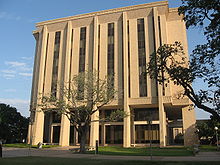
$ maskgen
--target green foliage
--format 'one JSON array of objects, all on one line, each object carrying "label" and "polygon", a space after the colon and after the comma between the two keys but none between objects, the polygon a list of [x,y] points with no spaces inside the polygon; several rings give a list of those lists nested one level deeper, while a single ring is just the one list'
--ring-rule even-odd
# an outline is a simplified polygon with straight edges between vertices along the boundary
[{"label": "green foliage", "polygon": [[202,28],[205,37],[207,42],[204,44],[196,46],[191,55],[190,67],[192,68],[195,76],[204,80],[208,84],[209,90],[201,89],[198,94],[202,101],[211,103],[214,111],[216,111],[219,116],[220,102],[220,0],[182,0],[183,4],[179,9],[179,13],[184,15],[184,19],[186,23],[187,28],[194,27],[194,26]]},{"label": "green foliage", "polygon": [[7,143],[22,142],[24,138],[25,140],[27,136],[28,124],[29,120],[21,115],[18,111],[17,113],[17,109],[8,105],[4,104],[0,104],[0,140],[2,140]]},{"label": "green foliage", "polygon": [[[183,91],[178,97],[182,96],[186,96],[199,108],[203,110],[212,114],[216,119],[220,121],[220,52],[220,0],[214,0],[212,1],[208,0],[182,0],[182,6],[178,9],[180,14],[184,14],[184,19],[186,23],[187,28],[194,26],[203,28],[204,34],[207,40],[206,44],[201,45],[197,45],[190,56],[189,63],[184,54],[183,49],[180,42],[176,42],[173,44],[166,44],[161,46],[155,53],[151,55],[151,59],[148,65],[147,72],[151,77],[156,79],[163,86],[163,94],[166,86],[171,80],[177,85],[183,87]],[[191,85],[197,79],[202,79],[208,87],[201,86],[201,89],[197,92],[193,89]]]},{"label": "green foliage", "polygon": [[[197,129],[196,133],[197,133],[199,138],[201,142],[202,143],[211,144],[215,144],[216,140],[216,132],[214,128],[216,127],[220,128],[220,122],[219,122],[212,116],[211,115],[211,120],[209,120],[202,122],[198,123],[196,127],[197,127]],[[218,135],[220,138],[219,134],[220,136],[220,129],[218,129]]]}]

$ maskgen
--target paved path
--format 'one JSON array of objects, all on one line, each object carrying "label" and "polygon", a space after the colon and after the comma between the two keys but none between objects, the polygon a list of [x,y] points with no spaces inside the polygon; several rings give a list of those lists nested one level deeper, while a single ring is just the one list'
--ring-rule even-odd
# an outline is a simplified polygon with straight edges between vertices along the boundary
[{"label": "paved path", "polygon": [[[60,148],[40,149],[30,149],[30,150],[26,148],[3,148],[3,157],[18,157],[31,156],[50,157],[55,157],[74,158],[80,158],[97,159],[126,160],[150,160],[150,156],[126,156],[108,155],[104,155],[84,154],[73,154],[70,150],[69,152],[69,148]],[[169,156],[153,156],[153,160],[162,161],[220,161],[220,152],[200,152],[198,155],[194,156],[177,156],[173,157]]]}]

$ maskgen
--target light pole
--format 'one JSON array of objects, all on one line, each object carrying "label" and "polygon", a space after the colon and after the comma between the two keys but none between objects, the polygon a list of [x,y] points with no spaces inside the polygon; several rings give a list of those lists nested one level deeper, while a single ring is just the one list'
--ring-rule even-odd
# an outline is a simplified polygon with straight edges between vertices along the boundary
[{"label": "light pole", "polygon": [[219,150],[218,137],[218,127],[216,125],[214,128],[216,132],[216,136],[217,146],[217,150]]},{"label": "light pole", "polygon": [[150,159],[152,162],[152,144],[151,131],[152,118],[152,114],[150,113],[148,118],[147,116],[148,130],[149,134],[150,146]]}]

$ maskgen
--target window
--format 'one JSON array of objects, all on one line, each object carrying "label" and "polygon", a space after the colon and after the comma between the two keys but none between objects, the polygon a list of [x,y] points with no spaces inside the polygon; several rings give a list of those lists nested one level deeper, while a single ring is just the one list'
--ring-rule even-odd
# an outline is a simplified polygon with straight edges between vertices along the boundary
[{"label": "window", "polygon": [[86,27],[82,27],[80,31],[80,42],[79,57],[79,72],[84,72],[85,70],[85,63],[86,47]]},{"label": "window", "polygon": [[156,107],[155,109],[134,109],[134,121],[148,121],[150,118],[152,121],[159,120],[159,111]]},{"label": "window", "polygon": [[138,144],[145,143],[149,143],[151,139],[152,144],[153,143],[159,143],[160,134],[159,133],[159,125],[157,124],[154,124],[150,125],[135,125],[135,142]]},{"label": "window", "polygon": [[[86,48],[86,27],[82,27],[80,30],[80,41],[79,56],[79,73],[81,73],[85,72],[85,64]],[[82,84],[78,84],[78,90],[77,99],[82,100],[84,99],[84,83],[80,83]]]},{"label": "window", "polygon": [[140,97],[144,97],[147,96],[147,88],[146,71],[146,55],[145,46],[145,42],[144,19],[142,18],[137,20],[138,37],[138,51],[139,73],[139,89]]},{"label": "window", "polygon": [[54,51],[53,64],[52,78],[51,91],[52,94],[55,98],[57,95],[57,88],[58,72],[59,56],[60,44],[60,40],[61,32],[59,31],[55,33]]},{"label": "window", "polygon": [[114,23],[109,23],[108,26],[108,48],[107,61],[108,59],[107,66],[107,74],[109,79],[108,80],[108,88],[114,88]]}]

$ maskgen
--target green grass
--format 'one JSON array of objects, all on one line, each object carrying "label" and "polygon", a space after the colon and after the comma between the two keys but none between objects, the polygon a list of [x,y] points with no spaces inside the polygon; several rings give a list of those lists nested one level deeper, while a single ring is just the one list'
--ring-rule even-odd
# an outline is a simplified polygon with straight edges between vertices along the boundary
[{"label": "green grass", "polygon": [[152,161],[142,161],[114,160],[108,161],[110,160],[103,160],[83,159],[63,158],[58,158],[52,157],[54,158],[44,157],[19,157],[17,158],[4,158],[0,159],[0,164],[3,165],[49,165],[95,165],[113,165],[111,164],[118,165],[211,165],[219,165],[220,162],[177,162],[172,162]]},{"label": "green grass", "polygon": [[[215,145],[216,146],[210,145],[201,145],[199,148],[201,152],[216,152],[217,150],[217,146]],[[220,150],[217,151],[220,152]]]},{"label": "green grass", "polygon": [[[117,146],[110,146],[106,147],[99,147],[99,154],[106,155],[118,155],[143,156],[149,156],[151,152],[149,147],[141,148],[125,148]],[[183,147],[175,148],[163,148],[153,147],[152,150],[152,155],[155,156],[192,156],[193,154],[192,150]],[[90,153],[92,154],[96,151],[89,151],[86,153]]]},{"label": "green grass", "polygon": [[[29,144],[23,143],[16,143],[12,144],[3,144],[3,147],[7,147],[22,148],[29,148]],[[58,145],[44,145],[41,147],[45,148],[49,148],[58,147]],[[37,148],[37,145],[33,145],[30,147],[34,148]]]}]

